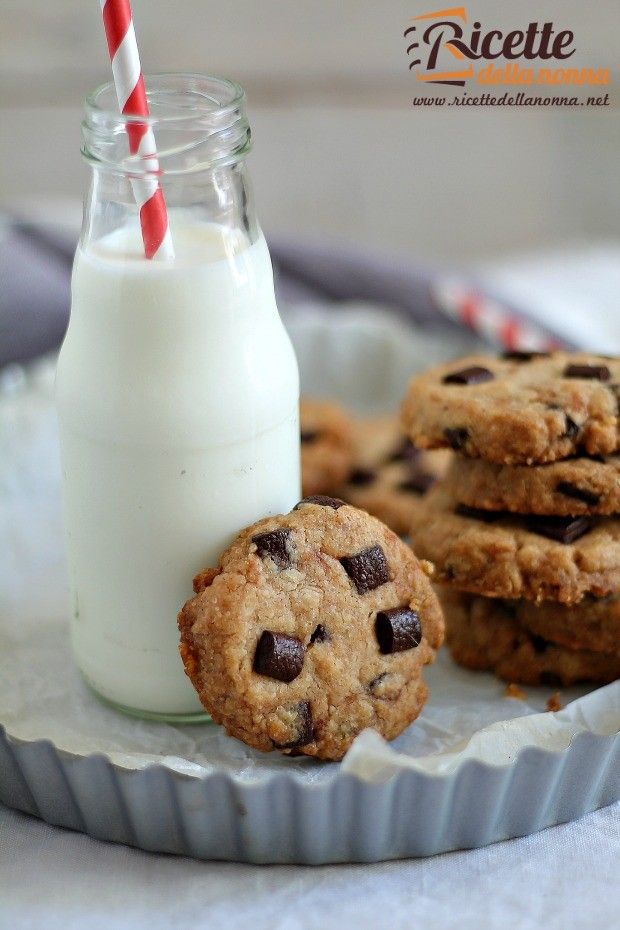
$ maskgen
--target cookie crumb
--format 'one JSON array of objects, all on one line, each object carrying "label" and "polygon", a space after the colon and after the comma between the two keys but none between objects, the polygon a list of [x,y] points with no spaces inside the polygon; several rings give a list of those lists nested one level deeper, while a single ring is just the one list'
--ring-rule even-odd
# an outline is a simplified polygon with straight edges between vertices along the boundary
[{"label": "cookie crumb", "polygon": [[555,691],[548,699],[546,705],[546,710],[549,712],[556,712],[562,709],[562,703],[560,697],[560,692]]},{"label": "cookie crumb", "polygon": [[519,700],[525,701],[527,696],[525,692],[515,683],[509,683],[506,687],[504,693],[506,697]]}]

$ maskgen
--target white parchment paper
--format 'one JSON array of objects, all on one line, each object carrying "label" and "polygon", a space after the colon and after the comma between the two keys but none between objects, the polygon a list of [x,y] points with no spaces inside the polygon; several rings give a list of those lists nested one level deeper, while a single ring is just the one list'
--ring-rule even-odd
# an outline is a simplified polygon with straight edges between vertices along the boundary
[{"label": "white parchment paper", "polygon": [[[122,767],[141,768],[157,761],[189,775],[223,769],[243,779],[256,779],[286,768],[310,783],[334,776],[340,768],[371,781],[383,781],[406,766],[438,774],[448,772],[465,759],[476,758],[497,765],[509,765],[525,745],[564,751],[577,734],[588,730],[608,736],[620,730],[620,681],[595,691],[573,688],[562,693],[563,710],[554,714],[544,712],[551,689],[525,688],[526,701],[505,697],[505,686],[491,675],[469,672],[454,665],[444,649],[435,665],[424,672],[431,696],[420,718],[389,746],[371,730],[360,735],[341,765],[255,752],[211,724],[177,727],[140,721],[121,715],[99,703],[85,687],[71,660],[68,639],[68,595],[63,547],[60,481],[53,395],[54,359],[47,359],[25,372],[19,368],[4,369],[0,385],[0,722],[11,735],[24,740],[49,739],[61,750],[77,754],[104,753]],[[360,409],[360,396],[374,409],[396,407],[408,374],[433,359],[455,355],[455,345],[441,346],[427,336],[419,338],[366,308],[327,316],[315,313],[292,322],[291,329],[302,367],[302,384],[316,384],[316,360],[321,354],[321,389]],[[381,365],[372,365],[373,351],[381,358]],[[374,383],[361,383],[367,370]]]}]

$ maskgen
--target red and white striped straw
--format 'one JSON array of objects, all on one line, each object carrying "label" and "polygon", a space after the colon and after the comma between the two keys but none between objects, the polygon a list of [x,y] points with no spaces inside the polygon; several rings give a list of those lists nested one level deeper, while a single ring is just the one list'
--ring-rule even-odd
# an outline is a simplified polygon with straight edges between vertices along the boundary
[{"label": "red and white striped straw", "polygon": [[451,318],[482,336],[493,344],[509,350],[550,351],[561,347],[562,343],[542,326],[533,321],[529,321],[518,316],[499,301],[474,289],[468,281],[455,278],[444,278],[434,283],[431,288],[432,295],[438,307]]},{"label": "red and white striped straw", "polygon": [[[159,171],[155,140],[151,125],[133,120],[127,125],[130,153],[141,157],[141,170],[148,172],[146,177],[133,179],[131,183],[138,206],[145,253],[147,259],[168,259],[174,257],[166,206],[157,175]],[[130,4],[129,0],[100,0],[101,7],[118,102],[121,112],[126,115],[149,116],[149,111]]]}]

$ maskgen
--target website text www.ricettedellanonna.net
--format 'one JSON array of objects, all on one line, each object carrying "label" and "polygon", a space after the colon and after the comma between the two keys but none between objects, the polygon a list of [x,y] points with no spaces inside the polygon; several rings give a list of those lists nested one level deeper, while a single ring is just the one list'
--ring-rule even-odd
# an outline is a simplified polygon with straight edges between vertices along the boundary
[{"label": "website text www.ricettedellanonna.net", "polygon": [[464,93],[451,96],[429,95],[425,96],[421,95],[412,98],[412,107],[491,107],[495,106],[522,107],[547,107],[551,106],[572,107],[603,107],[610,106],[609,93],[603,95],[582,97],[573,96],[529,94],[525,92],[512,93],[506,92],[500,96],[485,92],[477,95]]}]

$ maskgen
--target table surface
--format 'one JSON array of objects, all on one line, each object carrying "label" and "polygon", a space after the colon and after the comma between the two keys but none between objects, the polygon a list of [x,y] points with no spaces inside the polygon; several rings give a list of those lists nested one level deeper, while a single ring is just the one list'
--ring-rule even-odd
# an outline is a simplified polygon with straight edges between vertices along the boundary
[{"label": "table surface", "polygon": [[199,862],[190,859],[151,854],[123,846],[104,843],[76,833],[51,826],[0,805],[0,926],[18,930],[44,927],[48,930],[117,930],[224,927],[228,930],[329,930],[335,928],[410,930],[414,925],[429,930],[493,930],[497,928],[519,930],[613,930],[620,927],[620,887],[617,879],[620,856],[620,803],[568,824],[478,850],[450,853],[426,859],[367,865],[313,867],[257,866]]}]

